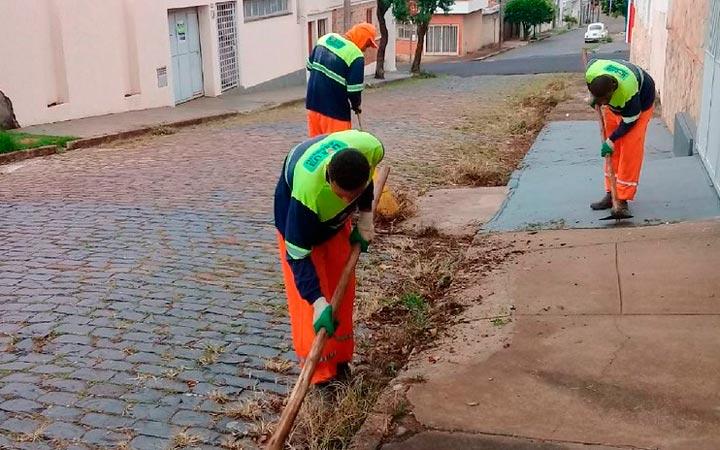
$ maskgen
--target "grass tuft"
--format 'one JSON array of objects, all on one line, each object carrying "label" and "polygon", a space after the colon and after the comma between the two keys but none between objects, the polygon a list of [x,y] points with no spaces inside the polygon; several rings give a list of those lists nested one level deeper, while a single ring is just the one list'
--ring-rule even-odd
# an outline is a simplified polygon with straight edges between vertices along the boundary
[{"label": "grass tuft", "polygon": [[55,145],[64,148],[68,142],[78,139],[72,136],[56,136],[36,135],[25,133],[10,131],[0,131],[0,154],[21,150],[35,148],[50,145]]}]

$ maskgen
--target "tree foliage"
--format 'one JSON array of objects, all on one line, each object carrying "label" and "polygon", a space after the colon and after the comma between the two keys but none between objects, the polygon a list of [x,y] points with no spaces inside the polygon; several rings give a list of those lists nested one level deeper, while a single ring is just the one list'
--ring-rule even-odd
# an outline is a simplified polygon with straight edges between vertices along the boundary
[{"label": "tree foliage", "polygon": [[416,0],[415,3],[417,10],[415,14],[411,10],[409,0],[392,0],[393,14],[397,21],[403,23],[411,23],[417,26],[417,35],[418,41],[411,69],[412,73],[419,73],[425,38],[429,25],[433,15],[438,9],[447,13],[454,4],[456,0]]},{"label": "tree foliage", "polygon": [[416,0],[417,12],[415,15],[411,15],[410,2],[406,0],[392,0],[393,16],[400,22],[409,22],[417,25],[428,24],[432,18],[433,14],[439,9],[448,13],[456,0]]},{"label": "tree foliage", "polygon": [[615,17],[622,15],[623,16],[627,16],[627,0],[612,0],[612,11],[609,11],[610,7],[610,0],[601,0],[601,6],[602,10],[605,14],[614,16]]},{"label": "tree foliage", "polygon": [[518,24],[522,27],[524,36],[527,40],[531,28],[544,23],[552,22],[555,16],[555,6],[548,0],[510,0],[505,4],[504,17],[508,22]]}]

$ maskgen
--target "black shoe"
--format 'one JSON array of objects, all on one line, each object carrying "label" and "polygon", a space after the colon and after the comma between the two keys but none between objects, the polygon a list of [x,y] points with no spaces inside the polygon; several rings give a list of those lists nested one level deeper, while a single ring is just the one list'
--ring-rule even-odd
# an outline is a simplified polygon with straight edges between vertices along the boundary
[{"label": "black shoe", "polygon": [[324,398],[332,398],[342,386],[350,382],[351,374],[351,369],[348,362],[343,363],[338,363],[336,367],[336,376],[330,379],[316,384],[314,384]]},{"label": "black shoe", "polygon": [[611,193],[608,192],[600,201],[592,203],[591,204],[590,206],[592,210],[603,210],[612,208],[612,198]]},{"label": "black shoe", "polygon": [[352,373],[349,362],[345,362],[337,364],[336,375],[336,380],[342,383],[346,383],[351,379]]}]

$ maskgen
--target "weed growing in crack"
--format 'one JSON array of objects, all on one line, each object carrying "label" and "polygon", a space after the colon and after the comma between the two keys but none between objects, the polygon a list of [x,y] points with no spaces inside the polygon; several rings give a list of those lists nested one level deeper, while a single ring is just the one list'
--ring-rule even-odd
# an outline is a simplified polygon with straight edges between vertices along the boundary
[{"label": "weed growing in crack", "polygon": [[172,437],[169,449],[172,450],[195,446],[202,443],[202,439],[198,436],[193,434],[186,431],[183,431],[176,434]]},{"label": "weed growing in crack", "polygon": [[205,346],[203,353],[198,362],[202,366],[207,366],[215,363],[224,351],[224,347],[217,345],[209,345],[211,344]]},{"label": "weed growing in crack", "polygon": [[424,330],[428,324],[428,314],[429,306],[426,299],[423,296],[416,293],[409,293],[402,296],[401,295],[400,302],[410,313],[412,324],[417,330]]},{"label": "weed growing in crack", "polygon": [[263,411],[263,401],[259,398],[249,398],[240,401],[226,404],[221,412],[226,416],[233,419],[241,419],[253,421],[262,417]]},{"label": "weed growing in crack", "polygon": [[269,371],[281,374],[286,374],[290,372],[294,366],[293,362],[283,358],[277,358],[270,359],[265,361],[265,369]]},{"label": "weed growing in crack", "polygon": [[212,391],[207,394],[208,398],[216,403],[223,405],[229,402],[230,401],[230,397],[225,393],[216,389]]}]

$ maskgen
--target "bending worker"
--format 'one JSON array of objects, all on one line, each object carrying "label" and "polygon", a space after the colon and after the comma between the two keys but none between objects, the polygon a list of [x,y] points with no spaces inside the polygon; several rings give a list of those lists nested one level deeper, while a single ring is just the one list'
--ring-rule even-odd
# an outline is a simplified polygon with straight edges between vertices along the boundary
[{"label": "bending worker", "polygon": [[[592,107],[607,105],[603,112],[606,140],[602,145],[600,153],[603,158],[612,154],[611,161],[616,175],[617,193],[620,213],[628,213],[628,201],[633,200],[636,194],[643,159],[645,138],[648,124],[653,114],[655,95],[655,84],[650,75],[641,68],[625,60],[591,60],[588,65],[585,76],[588,88],[593,97]],[[605,174],[605,195],[600,201],[590,204],[593,210],[609,209],[613,206],[610,187],[609,172],[606,167]]]},{"label": "bending worker", "polygon": [[[372,175],[385,154],[380,141],[371,134],[353,129],[311,139],[293,148],[287,156],[275,192],[274,213],[291,324],[293,342],[297,356],[302,364],[309,353],[316,332],[325,327],[329,336],[319,363],[311,380],[313,384],[323,383],[348,376],[354,349],[353,326],[352,318],[355,288],[354,273],[342,299],[334,322],[332,308],[329,303],[351,251],[351,243],[358,242],[364,252],[374,236],[372,205],[374,193]],[[360,212],[357,224],[351,233],[351,216],[358,208]]]},{"label": "bending worker", "polygon": [[306,103],[309,137],[351,129],[351,107],[357,114],[361,114],[361,95],[364,85],[364,73],[365,63],[363,52],[369,47],[378,48],[375,42],[376,30],[371,23],[361,23],[352,27],[344,36],[334,33],[326,34],[320,38],[310,54],[306,67],[310,72],[306,96]]}]

